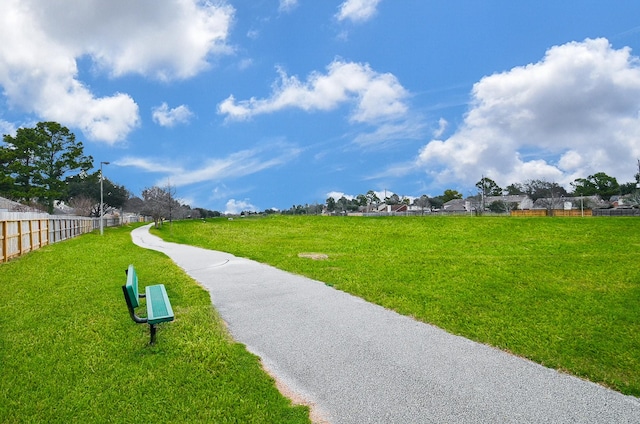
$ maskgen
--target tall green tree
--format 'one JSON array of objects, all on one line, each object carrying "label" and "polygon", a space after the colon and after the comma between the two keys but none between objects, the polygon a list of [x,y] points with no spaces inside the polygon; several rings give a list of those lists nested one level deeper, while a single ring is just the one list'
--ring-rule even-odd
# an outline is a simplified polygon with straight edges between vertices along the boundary
[{"label": "tall green tree", "polygon": [[345,212],[348,210],[349,205],[349,201],[345,196],[341,196],[341,198],[336,201],[336,210],[340,211]]},{"label": "tall green tree", "polygon": [[93,160],[91,156],[85,156],[83,150],[83,144],[76,141],[75,136],[69,129],[55,122],[39,122],[35,128],[19,128],[15,137],[8,135],[4,135],[1,157],[11,160],[6,172],[15,184],[9,197],[28,202],[35,199],[44,206],[49,213],[53,213],[55,200],[63,200],[66,196],[67,185],[64,178],[76,172],[84,172],[92,167]]},{"label": "tall green tree", "polygon": [[445,202],[444,201],[444,195],[440,195],[432,198],[429,198],[429,201],[431,208],[437,210],[442,208]]},{"label": "tall green tree", "polygon": [[633,193],[637,190],[637,184],[634,180],[633,182],[629,182],[622,184],[620,184],[619,189],[619,194],[622,196],[627,195]]},{"label": "tall green tree", "polygon": [[384,199],[385,203],[388,205],[397,205],[401,203],[401,201],[400,197],[396,194],[395,193],[390,196]]},{"label": "tall green tree", "polygon": [[462,199],[463,197],[462,193],[459,193],[458,191],[451,189],[446,189],[441,197],[442,198],[442,202],[445,203],[451,200],[458,199]]},{"label": "tall green tree", "polygon": [[479,193],[486,197],[487,196],[501,196],[503,191],[497,184],[495,181],[487,177],[482,177],[482,179],[476,183],[476,187]]},{"label": "tall green tree", "polygon": [[522,185],[523,192],[529,196],[533,201],[535,201],[541,198],[553,199],[557,199],[567,195],[567,191],[557,183],[539,179],[534,180],[527,180]]},{"label": "tall green tree", "polygon": [[366,196],[362,194],[359,194],[356,198],[356,200],[359,206],[367,206],[368,202],[368,200]]},{"label": "tall green tree", "polygon": [[620,186],[615,177],[612,177],[603,172],[601,172],[591,175],[586,178],[579,178],[570,184],[574,187],[574,196],[587,196],[598,195],[607,201],[612,196],[618,194],[620,190]]},{"label": "tall green tree", "polygon": [[10,151],[2,146],[0,146],[0,195],[9,198],[13,197],[11,194],[15,184],[15,181],[9,169],[10,165],[12,162],[12,156]]},{"label": "tall green tree", "polygon": [[1,147],[0,156],[1,160],[6,166],[4,169],[2,179],[7,189],[3,194],[7,197],[29,204],[33,198],[37,198],[40,194],[38,187],[34,184],[33,179],[37,169],[35,164],[38,154],[38,136],[35,128],[18,128],[15,138],[9,135],[4,135],[3,140],[5,144]]},{"label": "tall green tree", "polygon": [[[67,190],[65,200],[75,207],[73,204],[80,201],[86,200],[90,200],[90,207],[89,216],[99,216],[100,210],[100,170],[92,174],[82,173],[66,178]],[[104,211],[121,208],[129,198],[129,192],[124,186],[118,185],[106,178],[103,181],[103,197],[104,203],[102,206]]]},{"label": "tall green tree", "polygon": [[365,195],[368,201],[368,204],[372,204],[377,205],[380,201],[379,197],[377,195],[373,190],[369,190]]},{"label": "tall green tree", "polygon": [[505,187],[505,191],[507,195],[519,195],[526,194],[525,190],[523,185],[519,183],[513,183]]},{"label": "tall green tree", "polygon": [[332,212],[336,210],[336,202],[334,198],[332,197],[328,197],[326,200],[327,210],[330,212]]}]

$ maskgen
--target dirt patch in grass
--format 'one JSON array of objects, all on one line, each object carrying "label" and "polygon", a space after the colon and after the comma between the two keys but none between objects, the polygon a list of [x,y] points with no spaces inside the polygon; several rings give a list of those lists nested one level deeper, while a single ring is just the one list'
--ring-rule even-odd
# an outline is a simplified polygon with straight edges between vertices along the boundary
[{"label": "dirt patch in grass", "polygon": [[328,259],[328,255],[321,253],[300,253],[299,252],[298,257],[304,258],[308,258],[314,260],[324,260]]}]

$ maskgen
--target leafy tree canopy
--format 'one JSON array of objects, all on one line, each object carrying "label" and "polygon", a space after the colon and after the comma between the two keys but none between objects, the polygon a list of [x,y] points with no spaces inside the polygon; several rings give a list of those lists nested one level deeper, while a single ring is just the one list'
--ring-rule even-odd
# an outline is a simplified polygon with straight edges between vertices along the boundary
[{"label": "leafy tree canopy", "polygon": [[479,192],[485,196],[501,196],[503,192],[502,188],[499,187],[495,181],[486,177],[484,177],[479,181],[475,185]]},{"label": "leafy tree canopy", "polygon": [[335,211],[336,207],[336,203],[334,198],[332,197],[330,197],[326,199],[327,210],[330,212],[331,212]]},{"label": "leafy tree canopy", "polygon": [[462,199],[463,197],[462,193],[460,193],[457,191],[452,189],[449,189],[445,190],[442,196],[442,200],[444,204],[445,203],[451,200],[458,199]]},{"label": "leafy tree canopy", "polygon": [[521,195],[526,194],[524,190],[524,188],[522,184],[518,183],[513,183],[505,187],[505,191],[507,195]]},{"label": "leafy tree canopy", "polygon": [[[66,200],[72,203],[80,199],[88,199],[91,203],[91,209],[90,216],[99,216],[100,206],[100,171],[96,171],[95,173],[91,174],[82,173],[68,178],[66,180],[68,190]],[[106,178],[102,180],[103,197],[104,203],[103,207],[105,211],[112,209],[118,209],[122,207],[129,198],[129,192],[124,186],[118,185]]]},{"label": "leafy tree canopy", "polygon": [[523,192],[528,195],[534,201],[541,198],[559,198],[567,195],[566,189],[554,182],[550,182],[538,179],[536,180],[527,180],[522,185]]},{"label": "leafy tree canopy", "polygon": [[603,172],[600,172],[593,175],[590,175],[586,178],[579,178],[570,184],[574,187],[574,194],[577,196],[589,196],[598,195],[607,201],[612,196],[618,194],[620,190],[620,187],[616,179],[616,178],[609,176]]},{"label": "leafy tree canopy", "polygon": [[396,194],[392,194],[392,195],[388,197],[384,200],[387,205],[396,205],[400,204],[401,201],[399,196]]},{"label": "leafy tree canopy", "polygon": [[66,198],[67,194],[67,186],[64,180],[69,174],[84,172],[91,168],[93,163],[93,157],[84,155],[82,143],[76,141],[75,136],[69,129],[55,122],[39,122],[35,128],[21,128],[17,130],[16,136],[5,135],[3,139],[5,145],[0,147],[0,162],[4,162],[7,166],[0,175],[0,184],[14,183],[7,196],[17,200],[29,202],[33,199],[44,205],[49,213],[53,213],[54,201]]},{"label": "leafy tree canopy", "polygon": [[636,191],[637,183],[633,182],[627,182],[629,183],[620,184],[619,191],[622,196],[634,193]]},{"label": "leafy tree canopy", "polygon": [[366,194],[365,197],[367,198],[368,204],[370,204],[377,205],[380,201],[379,197],[377,195],[373,190],[369,190]]}]

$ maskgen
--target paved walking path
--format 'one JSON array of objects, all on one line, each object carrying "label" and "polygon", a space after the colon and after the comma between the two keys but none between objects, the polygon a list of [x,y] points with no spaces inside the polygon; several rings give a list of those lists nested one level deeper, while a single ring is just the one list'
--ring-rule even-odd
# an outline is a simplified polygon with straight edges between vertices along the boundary
[{"label": "paved walking path", "polygon": [[148,226],[132,231],[134,244],[165,253],[209,291],[214,305],[228,325],[234,338],[260,357],[267,368],[290,389],[312,404],[324,420],[334,423],[640,423],[640,400],[564,374],[397,314],[315,281],[225,253],[166,242],[148,233]]}]

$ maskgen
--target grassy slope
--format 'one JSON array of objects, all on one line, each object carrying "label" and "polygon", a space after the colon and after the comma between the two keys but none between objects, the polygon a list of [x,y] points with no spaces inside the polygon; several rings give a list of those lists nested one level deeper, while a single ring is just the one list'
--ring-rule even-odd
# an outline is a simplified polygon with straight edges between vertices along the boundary
[{"label": "grassy slope", "polygon": [[[301,422],[309,422],[307,407],[294,407],[275,390],[274,382],[261,369],[258,359],[247,352],[243,346],[232,341],[212,306],[207,292],[192,281],[164,255],[133,246],[129,233],[131,228],[107,229],[103,238],[95,233],[46,247],[0,267],[0,422],[134,422],[142,420],[155,423],[198,422]],[[165,283],[176,315],[175,322],[159,325],[156,346],[149,346],[149,326],[135,324],[128,315],[121,288],[125,278],[124,271],[129,263],[134,263],[142,284]]]},{"label": "grassy slope", "polygon": [[[600,382],[628,394],[640,396],[640,331],[640,221],[632,218],[552,218],[532,219],[502,218],[371,218],[272,217],[264,219],[247,219],[181,222],[163,228],[160,232],[165,239],[231,252],[314,278],[340,289],[463,336],[504,349],[546,365]],[[329,260],[317,261],[298,257],[301,252],[328,253]]]}]

